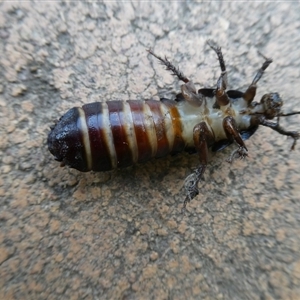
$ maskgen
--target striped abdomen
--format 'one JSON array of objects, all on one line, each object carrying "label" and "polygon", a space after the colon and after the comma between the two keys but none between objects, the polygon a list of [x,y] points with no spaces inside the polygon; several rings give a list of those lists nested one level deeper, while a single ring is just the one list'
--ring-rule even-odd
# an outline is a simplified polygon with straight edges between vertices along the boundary
[{"label": "striped abdomen", "polygon": [[103,171],[130,166],[132,164],[146,161],[154,157],[161,157],[166,155],[171,152],[183,151],[185,144],[182,134],[182,126],[180,116],[176,106],[176,102],[169,100],[162,102],[150,100],[148,101],[111,101],[104,103],[96,102],[85,105],[81,108],[73,108],[66,113],[59,121],[51,131],[48,137],[48,147],[50,151],[55,157],[59,161],[81,171]]}]

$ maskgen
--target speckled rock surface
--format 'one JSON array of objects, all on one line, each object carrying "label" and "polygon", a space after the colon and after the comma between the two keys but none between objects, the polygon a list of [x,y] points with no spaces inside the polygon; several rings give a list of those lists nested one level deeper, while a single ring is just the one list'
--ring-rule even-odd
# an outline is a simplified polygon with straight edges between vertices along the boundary
[{"label": "speckled rock surface", "polygon": [[[285,111],[300,109],[300,23],[298,3],[195,3],[165,2],[88,3],[61,1],[41,2],[15,1],[0,3],[0,155],[1,159],[0,197],[0,299],[274,299],[300,299],[300,147],[290,153],[291,140],[266,128],[261,128],[247,143],[249,158],[229,165],[226,161],[233,147],[212,155],[199,196],[191,202],[185,215],[181,213],[184,191],[182,187],[185,178],[197,164],[197,156],[185,154],[161,159],[120,171],[105,173],[82,173],[66,168],[60,168],[48,152],[46,142],[49,127],[69,108],[95,101],[158,98],[164,96],[171,98],[179,91],[179,83],[153,59],[148,57],[146,49],[151,47],[158,53],[168,56],[199,87],[214,85],[220,72],[215,55],[204,43],[210,37],[222,45],[229,74],[229,89],[246,89],[262,61],[258,50],[275,60],[259,83],[258,99],[266,92],[277,91],[286,100]],[[289,128],[300,130],[300,116],[295,116],[282,121]]]}]

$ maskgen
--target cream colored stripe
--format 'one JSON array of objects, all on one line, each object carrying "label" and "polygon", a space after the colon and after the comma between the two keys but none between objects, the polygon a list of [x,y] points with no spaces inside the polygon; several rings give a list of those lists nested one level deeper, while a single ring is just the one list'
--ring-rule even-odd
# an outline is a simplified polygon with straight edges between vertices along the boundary
[{"label": "cream colored stripe", "polygon": [[152,153],[152,157],[156,157],[155,156],[157,152],[157,138],[156,133],[155,126],[151,110],[149,106],[148,104],[147,106],[147,101],[143,101],[143,110],[145,123],[145,127],[149,142],[151,146]]},{"label": "cream colored stripe", "polygon": [[123,125],[125,130],[130,149],[132,153],[133,164],[134,162],[135,164],[138,160],[138,152],[137,141],[134,128],[132,115],[131,111],[130,106],[127,102],[123,102],[123,113],[124,121],[125,121]]},{"label": "cream colored stripe", "polygon": [[84,111],[82,108],[78,108],[79,118],[78,120],[79,124],[78,128],[80,129],[83,138],[83,142],[84,150],[86,158],[87,166],[88,170],[91,170],[92,168],[92,159],[90,142],[87,124],[86,121],[86,119]]},{"label": "cream colored stripe", "polygon": [[170,151],[173,147],[175,136],[172,120],[172,117],[169,111],[169,109],[165,104],[161,103],[160,108],[162,114],[164,118],[164,125],[167,139],[168,141]]},{"label": "cream colored stripe", "polygon": [[111,160],[112,168],[117,168],[117,157],[114,145],[113,135],[112,133],[111,126],[109,118],[109,112],[108,107],[106,103],[102,103],[102,111],[103,129],[103,133],[104,141],[106,144],[107,145]]}]

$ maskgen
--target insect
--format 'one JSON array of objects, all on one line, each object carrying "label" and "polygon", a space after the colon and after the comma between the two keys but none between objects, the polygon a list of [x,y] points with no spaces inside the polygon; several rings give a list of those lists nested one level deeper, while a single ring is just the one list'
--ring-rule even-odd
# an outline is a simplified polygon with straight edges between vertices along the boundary
[{"label": "insect", "polygon": [[98,102],[88,104],[70,109],[51,129],[48,138],[48,148],[57,161],[61,162],[61,166],[67,165],[80,171],[106,171],[117,168],[122,168],[154,158],[163,157],[169,154],[191,149],[197,151],[199,158],[199,164],[194,172],[187,177],[185,181],[186,197],[184,201],[184,209],[189,201],[199,194],[198,183],[203,175],[208,163],[208,149],[215,151],[221,150],[234,142],[238,145],[227,161],[232,162],[234,158],[245,158],[249,153],[244,141],[254,134],[260,125],[268,127],[279,133],[293,138],[292,150],[300,136],[298,132],[286,130],[279,125],[280,117],[284,117],[299,114],[300,112],[283,113],[281,110],[283,102],[278,93],[266,93],[258,103],[254,101],[258,82],[272,61],[263,56],[265,60],[247,89],[243,92],[236,90],[227,90],[227,72],[221,48],[212,41],[207,41],[208,45],[216,53],[220,65],[221,73],[214,88],[202,88],[197,91],[192,81],[188,78],[166,58],[159,57],[150,48],[149,53],[159,60],[161,64],[182,82],[181,91],[173,100],[163,98],[159,101],[151,100],[140,101],[138,100]]}]

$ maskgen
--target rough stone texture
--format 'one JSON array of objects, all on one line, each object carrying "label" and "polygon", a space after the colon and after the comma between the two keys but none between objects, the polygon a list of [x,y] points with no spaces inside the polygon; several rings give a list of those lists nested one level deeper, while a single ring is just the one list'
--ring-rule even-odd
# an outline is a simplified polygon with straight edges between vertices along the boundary
[{"label": "rough stone texture", "polygon": [[[290,153],[291,140],[263,127],[246,143],[250,153],[246,161],[236,161],[231,165],[225,162],[233,147],[213,155],[198,197],[189,206],[185,216],[181,212],[184,195],[182,185],[185,178],[197,164],[197,157],[185,154],[158,160],[124,170],[101,174],[85,173],[59,167],[47,150],[46,140],[50,125],[71,107],[94,101],[158,98],[162,96],[173,97],[180,84],[153,59],[148,57],[145,49],[150,48],[170,58],[200,87],[214,85],[220,72],[215,55],[204,43],[210,37],[222,45],[229,73],[229,88],[246,88],[262,61],[257,49],[275,60],[259,83],[258,98],[267,92],[278,91],[286,101],[285,111],[300,109],[300,33],[299,3],[225,2],[201,3],[165,2],[87,3],[70,1],[52,1],[37,3],[26,1],[0,3],[0,151],[1,161],[0,194],[1,198],[0,221],[0,299],[295,299],[299,299],[300,291],[300,175],[299,148]],[[284,125],[299,130],[299,115],[283,120]]]}]

